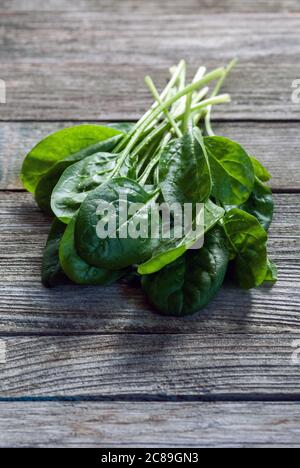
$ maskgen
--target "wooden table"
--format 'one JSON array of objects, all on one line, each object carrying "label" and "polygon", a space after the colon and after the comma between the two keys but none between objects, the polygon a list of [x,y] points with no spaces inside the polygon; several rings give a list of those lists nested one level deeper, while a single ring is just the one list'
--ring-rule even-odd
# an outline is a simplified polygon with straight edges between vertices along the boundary
[{"label": "wooden table", "polygon": [[[228,0],[221,2],[213,0],[48,0],[44,3],[37,0],[2,0],[0,9],[1,77],[7,83],[7,103],[0,106],[0,337],[7,347],[6,363],[0,365],[0,446],[190,446],[300,446],[300,364],[292,361],[294,340],[299,339],[300,311],[300,156],[299,141],[300,103],[292,103],[292,81],[300,78],[300,0]],[[273,289],[265,288],[247,292],[227,286],[204,312],[190,319],[163,318],[153,313],[139,289],[117,286],[105,289],[65,286],[49,291],[40,285],[41,254],[49,228],[49,219],[38,210],[31,196],[23,192],[18,176],[22,159],[31,146],[48,133],[81,121],[124,121],[137,119],[152,101],[142,81],[145,74],[151,73],[160,87],[164,84],[167,67],[185,57],[193,72],[202,63],[210,67],[221,65],[237,56],[241,60],[225,86],[234,99],[231,105],[218,108],[214,115],[217,132],[239,141],[264,162],[273,174],[272,186],[275,192],[276,214],[271,233],[270,254],[279,266],[279,282]]]}]

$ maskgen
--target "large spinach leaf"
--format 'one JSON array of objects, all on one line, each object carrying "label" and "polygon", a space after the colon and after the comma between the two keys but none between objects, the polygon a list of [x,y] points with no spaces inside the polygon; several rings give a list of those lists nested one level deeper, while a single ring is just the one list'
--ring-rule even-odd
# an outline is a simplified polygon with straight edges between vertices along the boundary
[{"label": "large spinach leaf", "polygon": [[109,126],[110,127],[115,129],[123,133],[128,134],[132,131],[136,124],[132,122],[119,122],[115,123],[110,123]]},{"label": "large spinach leaf", "polygon": [[213,184],[213,188],[212,193],[214,197],[225,205],[239,205],[246,202],[253,190],[254,182],[254,171],[250,157],[240,145],[226,138],[214,136],[216,137],[205,137],[204,142],[208,154]]},{"label": "large spinach leaf", "polygon": [[122,277],[125,272],[121,271],[112,271],[91,266],[84,261],[78,254],[75,245],[74,231],[75,231],[76,218],[75,216],[67,227],[60,243],[59,254],[60,262],[63,270],[69,279],[78,284],[83,285],[110,285]]},{"label": "large spinach leaf", "polygon": [[108,153],[96,153],[69,167],[65,170],[53,191],[51,199],[51,208],[55,215],[62,221],[68,224],[80,207],[82,203],[90,192],[107,181],[108,177],[115,168],[119,155]]},{"label": "large spinach leaf", "polygon": [[[134,264],[141,263],[150,258],[153,245],[148,228],[150,220],[149,210],[156,199],[156,194],[146,192],[137,182],[124,178],[115,178],[91,192],[82,204],[78,214],[75,231],[76,247],[81,257],[88,263],[94,266],[116,270],[122,269]],[[103,227],[107,224],[108,238],[100,238],[96,230],[100,223]],[[116,217],[112,214],[98,209],[100,204],[108,204],[115,209]],[[120,201],[127,201],[127,210],[129,214],[127,218],[125,212],[120,211]],[[130,214],[131,208],[139,207],[134,213]],[[114,234],[109,233],[111,226]],[[113,219],[116,221],[114,226]]]},{"label": "large spinach leaf", "polygon": [[210,196],[212,187],[212,183],[208,159],[202,136],[198,128],[194,128],[182,137],[172,141],[161,153],[159,165],[159,175],[160,185],[165,201],[170,205],[174,203],[198,203],[205,202]]},{"label": "large spinach leaf", "polygon": [[206,235],[204,246],[199,250],[190,251],[180,258],[157,273],[143,277],[142,282],[143,287],[150,301],[160,313],[166,315],[179,316],[190,315],[199,311],[207,305],[216,295],[223,283],[228,264],[228,252],[225,244],[223,231],[219,228],[215,228]]},{"label": "large spinach leaf", "polygon": [[47,241],[44,251],[43,257],[42,268],[42,282],[44,286],[48,287],[52,287],[56,285],[61,282],[64,278],[64,274],[60,264],[59,257],[59,246],[62,238],[65,231],[66,225],[57,220],[54,220]]},{"label": "large spinach leaf", "polygon": [[[180,257],[185,254],[185,252],[193,247],[200,239],[199,237],[186,236],[181,239],[161,239],[154,250],[152,251],[152,255],[150,259],[138,267],[139,274],[146,275],[157,272]],[[207,232],[214,227],[224,214],[223,208],[217,206],[209,200],[204,206],[204,229],[202,230],[201,237]]]},{"label": "large spinach leaf", "polygon": [[251,289],[260,285],[264,282],[267,274],[267,241],[268,237],[266,232],[255,217],[239,209],[233,209],[223,217],[223,224],[229,243],[232,253],[235,258],[232,265],[233,276],[235,280],[241,288]]},{"label": "large spinach leaf", "polygon": [[51,195],[56,185],[64,171],[70,166],[96,153],[103,152],[108,153],[112,152],[118,143],[123,137],[123,135],[118,135],[90,146],[76,153],[69,156],[55,164],[40,178],[35,191],[35,199],[41,209],[51,215]]},{"label": "large spinach leaf", "polygon": [[23,164],[21,172],[21,177],[24,187],[30,192],[34,193],[41,176],[45,174],[55,163],[92,145],[110,138],[121,133],[113,128],[96,125],[79,125],[74,127],[63,129],[47,137],[34,147],[26,157]]}]

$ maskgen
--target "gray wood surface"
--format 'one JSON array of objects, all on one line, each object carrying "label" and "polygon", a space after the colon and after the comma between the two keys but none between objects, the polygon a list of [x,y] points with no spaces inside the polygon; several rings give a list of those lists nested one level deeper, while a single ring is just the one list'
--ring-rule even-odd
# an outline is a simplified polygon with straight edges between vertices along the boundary
[{"label": "gray wood surface", "polygon": [[1,0],[0,11],[28,11],[32,10],[45,11],[99,11],[124,13],[141,12],[156,15],[173,12],[193,15],[198,12],[229,13],[227,12],[239,13],[284,12],[300,12],[299,0],[223,0],[221,3],[214,0],[187,0],[183,3],[182,0],[149,0],[146,2],[139,0],[76,0],[49,0],[45,3],[38,0]]},{"label": "gray wood surface", "polygon": [[214,116],[225,119],[279,119],[284,120],[300,118],[300,105],[292,102],[292,82],[300,76],[299,53],[300,16],[286,13],[278,14],[204,14],[200,8],[197,14],[169,12],[156,15],[137,11],[129,12],[76,11],[62,12],[58,15],[54,12],[8,12],[0,15],[0,26],[1,58],[2,62],[1,77],[7,84],[7,103],[0,108],[0,120],[124,119],[136,119],[152,101],[144,83],[144,76],[151,73],[160,88],[165,82],[169,66],[185,58],[193,70],[204,63],[210,68],[224,64],[234,57],[238,57],[240,62],[228,80],[224,89],[232,94],[233,104],[217,108]]},{"label": "gray wood surface", "polygon": [[300,300],[300,263],[299,259],[300,241],[300,210],[299,206],[300,194],[288,194],[275,195],[276,212],[270,235],[269,251],[271,256],[279,266],[279,282],[272,288],[265,287],[250,291],[239,290],[233,285],[227,284],[214,302],[204,311],[192,318],[185,319],[163,318],[153,313],[140,289],[123,284],[108,288],[82,287],[68,285],[49,290],[41,285],[40,278],[42,251],[49,231],[50,220],[38,210],[30,194],[3,192],[0,195],[0,332],[5,333],[65,333],[69,332],[126,333],[196,333],[203,335],[214,332],[225,333],[255,332],[263,334],[269,332],[279,333],[299,330],[300,318],[299,312]]},{"label": "gray wood surface", "polygon": [[6,344],[6,363],[0,364],[0,378],[1,398],[53,397],[58,398],[71,396],[81,398],[99,397],[141,399],[153,398],[174,399],[202,398],[237,399],[249,400],[254,399],[300,398],[300,363],[293,365],[294,343],[300,340],[300,333],[267,334],[263,336],[242,331],[236,334],[220,333],[206,334],[205,339],[196,334],[162,334],[117,334],[86,336],[81,335],[24,337],[18,336],[1,337]]},{"label": "gray wood surface", "polygon": [[257,447],[282,448],[300,446],[300,426],[299,403],[178,403],[132,403],[128,402],[84,403],[27,403],[0,403],[0,431],[2,435],[0,447],[12,446],[17,447],[146,447]]},{"label": "gray wood surface", "polygon": [[[300,172],[299,123],[261,123],[253,122],[249,123],[237,122],[233,123],[221,122],[214,125],[216,133],[232,138],[240,143],[253,155],[260,159],[266,166],[272,174],[273,178],[271,182],[271,188],[290,191],[300,188]],[[22,188],[19,175],[22,162],[28,151],[44,137],[62,128],[75,125],[71,122],[24,122],[20,123],[10,122],[0,124],[0,190],[7,189],[18,189]]]}]

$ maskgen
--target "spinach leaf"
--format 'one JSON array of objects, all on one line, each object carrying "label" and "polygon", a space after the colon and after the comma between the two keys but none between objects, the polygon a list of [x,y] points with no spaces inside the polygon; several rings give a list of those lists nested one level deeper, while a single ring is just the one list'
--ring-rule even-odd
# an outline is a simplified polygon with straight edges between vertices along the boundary
[{"label": "spinach leaf", "polygon": [[125,272],[123,271],[112,271],[91,266],[84,261],[78,254],[75,245],[75,240],[74,236],[76,220],[75,216],[67,227],[60,243],[59,254],[60,262],[64,272],[70,280],[81,285],[108,285],[112,284],[122,277]]},{"label": "spinach leaf", "polygon": [[267,182],[271,180],[272,177],[271,176],[267,170],[258,160],[253,157],[251,157],[251,159],[255,175],[259,180],[263,182]]},{"label": "spinach leaf", "polygon": [[64,274],[60,264],[59,257],[59,246],[62,238],[65,231],[66,225],[57,220],[54,220],[47,241],[44,251],[43,257],[42,268],[42,282],[44,286],[48,287],[52,287],[60,283],[64,278]]},{"label": "spinach leaf", "polygon": [[[256,178],[253,191],[249,198],[243,205],[239,206],[239,208],[256,217],[265,230],[268,231],[272,222],[273,217],[274,207],[272,192],[270,188],[262,183],[258,178]],[[236,207],[231,206],[229,208],[227,205],[226,209],[229,210]]]},{"label": "spinach leaf", "polygon": [[[168,240],[160,239],[159,243],[152,253],[152,257],[147,261],[139,266],[138,269],[139,274],[146,275],[157,272],[169,264],[173,262],[185,254],[186,251],[190,249],[200,240],[198,237],[190,238],[185,237],[181,239],[170,239]],[[209,200],[204,207],[204,230],[201,235],[203,235],[215,226],[225,213],[223,209],[217,206]]]},{"label": "spinach leaf", "polygon": [[109,153],[113,151],[117,144],[123,137],[123,135],[118,135],[116,136],[85,148],[77,153],[73,154],[58,162],[53,166],[40,178],[35,191],[35,199],[39,207],[44,211],[52,215],[51,204],[51,194],[64,171],[70,166],[79,161],[83,160],[83,159],[96,153],[102,152]]},{"label": "spinach leaf", "polygon": [[267,272],[267,233],[255,217],[239,209],[233,209],[223,217],[223,226],[228,239],[230,248],[232,253],[235,257],[232,267],[233,276],[235,280],[241,288],[250,289],[261,285],[265,280]]},{"label": "spinach leaf", "polygon": [[143,288],[147,295],[150,301],[160,313],[164,315],[181,316],[190,315],[199,311],[207,305],[216,295],[223,283],[228,265],[228,252],[226,248],[223,231],[219,228],[215,228],[206,235],[204,246],[199,250],[190,251],[180,258],[157,273],[145,276],[142,279]]},{"label": "spinach leaf", "polygon": [[110,123],[109,126],[110,127],[115,129],[123,133],[128,134],[132,131],[135,125],[135,123],[131,122],[119,122],[117,123]]},{"label": "spinach leaf", "polygon": [[[88,263],[94,266],[116,270],[122,269],[134,264],[142,262],[150,258],[153,245],[148,229],[150,217],[148,212],[156,198],[156,194],[146,192],[137,182],[124,178],[115,178],[90,193],[82,204],[79,211],[75,231],[76,246],[80,256]],[[107,203],[114,207],[117,216],[99,209],[99,203]],[[125,212],[119,210],[119,200],[127,200],[128,218],[124,219]],[[99,238],[97,231],[100,222],[102,229],[110,234],[108,238]],[[130,210],[133,204],[140,204],[139,210],[130,215]],[[146,231],[145,236],[138,234],[143,231],[146,224]],[[116,218],[115,226],[112,220]],[[111,226],[114,232],[110,232]],[[133,235],[137,232],[137,238]],[[131,232],[129,237],[126,233]]]},{"label": "spinach leaf", "polygon": [[205,137],[204,142],[208,154],[213,184],[213,188],[212,193],[214,197],[225,205],[239,205],[246,202],[253,190],[254,182],[254,170],[250,158],[243,148],[238,144],[226,138],[214,136],[216,137]]},{"label": "spinach leaf", "polygon": [[24,187],[30,192],[34,193],[37,185],[41,177],[57,162],[69,156],[78,152],[87,147],[120,134],[120,132],[112,128],[96,125],[79,125],[74,127],[63,129],[47,137],[34,147],[26,157],[23,164],[21,172],[21,177]]},{"label": "spinach leaf", "polygon": [[96,153],[69,167],[65,170],[53,191],[51,199],[51,208],[55,215],[67,225],[78,210],[80,206],[90,192],[107,181],[108,176],[112,172],[116,165],[119,155],[108,153]]},{"label": "spinach leaf", "polygon": [[181,138],[171,141],[162,152],[159,164],[159,177],[160,185],[165,201],[170,205],[173,203],[199,203],[204,202],[210,197],[212,186],[212,182],[208,160],[202,136],[198,128],[194,128]]},{"label": "spinach leaf", "polygon": [[272,284],[274,284],[277,282],[278,278],[278,271],[277,267],[274,262],[268,259],[267,264],[267,273],[265,278],[265,282]]}]

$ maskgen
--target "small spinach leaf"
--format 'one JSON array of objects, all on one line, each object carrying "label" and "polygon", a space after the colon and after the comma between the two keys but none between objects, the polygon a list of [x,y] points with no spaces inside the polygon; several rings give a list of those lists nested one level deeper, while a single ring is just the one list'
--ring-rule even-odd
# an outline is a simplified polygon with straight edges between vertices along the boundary
[{"label": "small spinach leaf", "polygon": [[219,228],[215,228],[206,235],[204,246],[199,250],[190,251],[180,258],[157,273],[142,277],[142,285],[150,301],[162,315],[181,316],[190,315],[199,311],[206,306],[216,295],[223,283],[228,264],[228,252],[226,248],[223,231]]},{"label": "small spinach leaf", "polygon": [[69,156],[78,152],[87,147],[120,134],[120,132],[112,128],[96,125],[79,125],[74,127],[63,129],[47,137],[34,147],[26,157],[23,164],[21,172],[21,177],[24,187],[30,192],[34,193],[37,185],[41,177],[57,162]]},{"label": "small spinach leaf", "polygon": [[[253,191],[248,200],[242,205],[237,207],[256,217],[265,230],[268,231],[272,222],[273,217],[274,207],[272,192],[270,188],[262,183],[258,178],[256,178]],[[229,208],[227,205],[226,209],[229,210],[236,207],[231,206]]]},{"label": "small spinach leaf", "polygon": [[108,176],[113,170],[120,155],[108,153],[96,153],[69,167],[65,170],[53,191],[51,199],[51,208],[55,215],[62,221],[68,224],[74,215],[79,210],[80,206],[90,192],[107,181]]},{"label": "small spinach leaf", "polygon": [[[146,275],[157,272],[169,264],[173,262],[185,254],[185,252],[193,247],[200,239],[199,237],[189,238],[185,237],[181,239],[170,239],[168,240],[160,239],[156,249],[153,250],[151,259],[139,266],[138,269],[139,274]],[[224,212],[223,208],[217,206],[209,200],[204,206],[204,231],[201,233],[201,237],[207,232],[214,227],[223,216],[225,212]]]},{"label": "small spinach leaf", "polygon": [[208,154],[213,184],[213,196],[225,205],[239,205],[245,202],[249,197],[253,190],[254,182],[254,170],[250,158],[243,148],[238,144],[226,138],[214,136],[216,137],[205,137],[204,142]]},{"label": "small spinach leaf", "polygon": [[59,257],[59,246],[62,238],[65,231],[66,225],[55,219],[52,225],[47,241],[44,251],[43,257],[42,268],[42,282],[44,286],[48,287],[52,287],[60,283],[64,278],[64,274],[60,264]]},{"label": "small spinach leaf", "polygon": [[78,254],[75,245],[74,231],[75,231],[76,218],[75,216],[67,227],[60,243],[59,254],[60,262],[63,270],[69,279],[77,284],[84,285],[108,285],[112,284],[122,277],[125,272],[123,271],[111,271],[104,269],[91,266],[84,261]]},{"label": "small spinach leaf", "polygon": [[233,209],[223,217],[223,224],[232,252],[235,257],[232,268],[234,278],[241,288],[250,289],[261,285],[265,280],[267,272],[267,233],[255,217],[239,209]]},{"label": "small spinach leaf", "polygon": [[265,278],[265,282],[272,284],[274,284],[277,282],[278,278],[278,271],[277,267],[274,262],[268,259],[267,264],[267,273]]},{"label": "small spinach leaf", "polygon": [[[116,270],[122,269],[134,264],[142,262],[150,258],[153,244],[149,234],[149,211],[156,198],[156,194],[148,194],[137,182],[124,178],[115,178],[91,192],[82,204],[78,214],[75,232],[76,246],[80,256],[88,263],[94,266]],[[115,207],[116,217],[99,208],[100,203]],[[103,231],[110,233],[110,225],[114,232],[106,238],[99,238],[97,231],[100,222]],[[128,218],[125,212],[119,212],[119,201],[127,201]],[[130,207],[141,205],[134,213],[130,215]],[[147,232],[143,235],[145,225]],[[112,219],[116,220],[115,226]],[[137,232],[137,238],[134,237]]]},{"label": "small spinach leaf", "polygon": [[204,202],[209,198],[212,187],[212,182],[208,160],[202,136],[198,128],[194,128],[182,137],[175,140],[168,144],[162,152],[159,165],[159,175],[160,185],[165,201],[170,205],[173,203],[199,203]]},{"label": "small spinach leaf", "polygon": [[56,185],[64,171],[70,166],[96,153],[102,152],[109,153],[113,151],[119,141],[122,139],[123,135],[118,135],[114,137],[83,149],[77,153],[73,154],[58,162],[47,172],[41,177],[35,191],[35,199],[39,207],[44,211],[52,215],[51,204],[51,195]]},{"label": "small spinach leaf", "polygon": [[272,177],[271,176],[267,170],[258,160],[253,157],[251,157],[251,159],[255,175],[259,180],[263,182],[267,182],[271,180]]}]

